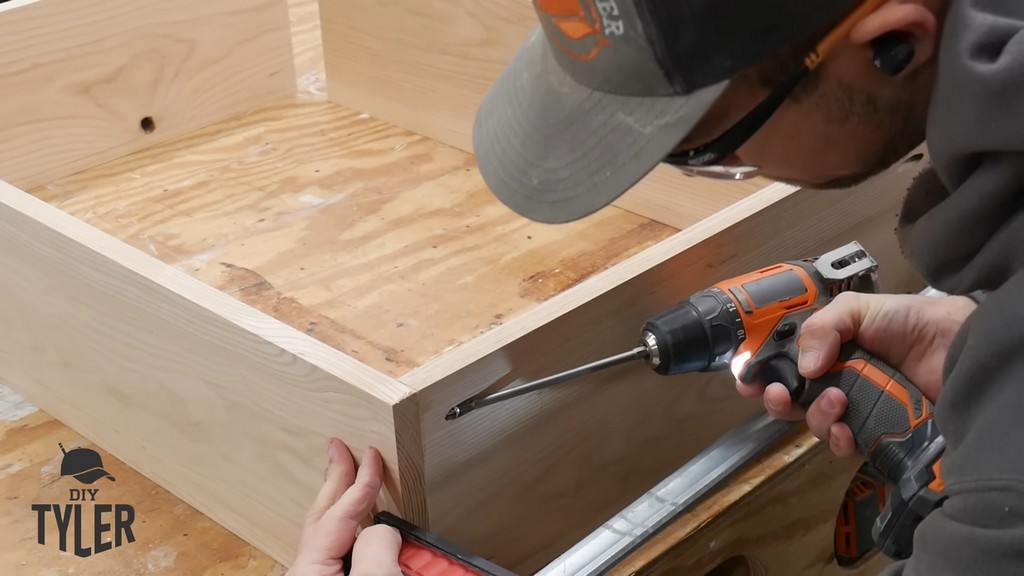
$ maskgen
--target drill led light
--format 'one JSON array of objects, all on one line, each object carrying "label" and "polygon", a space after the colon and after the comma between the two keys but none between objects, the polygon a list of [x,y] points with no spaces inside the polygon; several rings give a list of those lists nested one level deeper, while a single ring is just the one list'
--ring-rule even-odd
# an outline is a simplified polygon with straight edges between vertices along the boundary
[{"label": "drill led light", "polygon": [[731,370],[735,378],[739,379],[741,374],[745,368],[747,363],[751,358],[752,355],[750,351],[746,351],[735,356],[730,363]]}]

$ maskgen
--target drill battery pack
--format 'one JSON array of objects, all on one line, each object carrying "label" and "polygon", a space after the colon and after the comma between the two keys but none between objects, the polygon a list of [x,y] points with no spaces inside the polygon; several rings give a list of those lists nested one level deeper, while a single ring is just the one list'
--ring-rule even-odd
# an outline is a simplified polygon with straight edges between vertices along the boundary
[{"label": "drill battery pack", "polygon": [[402,536],[402,545],[399,556],[399,564],[404,576],[518,576],[512,572],[485,559],[470,553],[388,512],[382,512],[375,515],[373,523],[388,525],[397,530]]},{"label": "drill battery pack", "polygon": [[847,569],[858,568],[878,553],[872,533],[872,528],[876,520],[884,509],[887,500],[885,480],[868,464],[864,464],[856,473],[848,488],[836,518],[834,546],[835,558],[838,566]]}]

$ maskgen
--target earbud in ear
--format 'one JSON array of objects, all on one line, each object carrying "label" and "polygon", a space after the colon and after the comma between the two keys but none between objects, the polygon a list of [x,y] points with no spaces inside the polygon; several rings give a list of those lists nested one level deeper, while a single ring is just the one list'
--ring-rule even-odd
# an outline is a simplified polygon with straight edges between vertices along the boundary
[{"label": "earbud in ear", "polygon": [[897,76],[907,67],[914,58],[915,50],[912,41],[904,35],[896,32],[889,32],[871,41],[874,50],[873,61],[875,67],[883,73],[890,76]]}]

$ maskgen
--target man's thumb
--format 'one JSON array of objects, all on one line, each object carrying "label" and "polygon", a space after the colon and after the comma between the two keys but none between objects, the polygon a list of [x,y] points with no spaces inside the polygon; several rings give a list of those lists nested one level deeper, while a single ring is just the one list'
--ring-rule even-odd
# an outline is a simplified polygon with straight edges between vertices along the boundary
[{"label": "man's thumb", "polygon": [[841,344],[856,337],[864,313],[863,308],[865,304],[861,294],[850,292],[840,294],[830,303],[812,315],[801,327],[797,343],[799,349],[798,368],[803,377],[817,378],[826,372],[829,367],[837,361]]},{"label": "man's thumb", "polygon": [[400,534],[393,528],[383,525],[375,525],[361,531],[353,547],[352,554],[352,564],[349,576],[403,576],[398,563],[398,558],[402,543]]}]

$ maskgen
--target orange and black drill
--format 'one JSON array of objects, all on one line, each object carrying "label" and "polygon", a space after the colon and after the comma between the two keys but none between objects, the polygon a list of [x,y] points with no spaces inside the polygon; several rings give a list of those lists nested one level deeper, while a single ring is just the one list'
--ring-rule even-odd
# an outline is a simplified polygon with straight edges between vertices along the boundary
[{"label": "orange and black drill", "polygon": [[[666,375],[729,368],[740,382],[783,383],[795,401],[807,407],[828,387],[838,387],[848,397],[848,406],[842,421],[850,427],[858,449],[869,462],[855,481],[841,510],[836,528],[836,554],[839,565],[856,566],[874,546],[888,556],[899,559],[911,555],[914,529],[944,498],[940,465],[945,443],[933,421],[933,409],[927,399],[896,370],[851,342],[843,346],[837,363],[821,379],[807,380],[797,370],[797,336],[803,321],[844,291],[877,292],[877,265],[858,243],[851,243],[818,258],[779,264],[717,284],[698,293],[676,307],[650,319],[642,329],[648,363],[656,372]],[[885,504],[871,507],[872,498]]]}]

